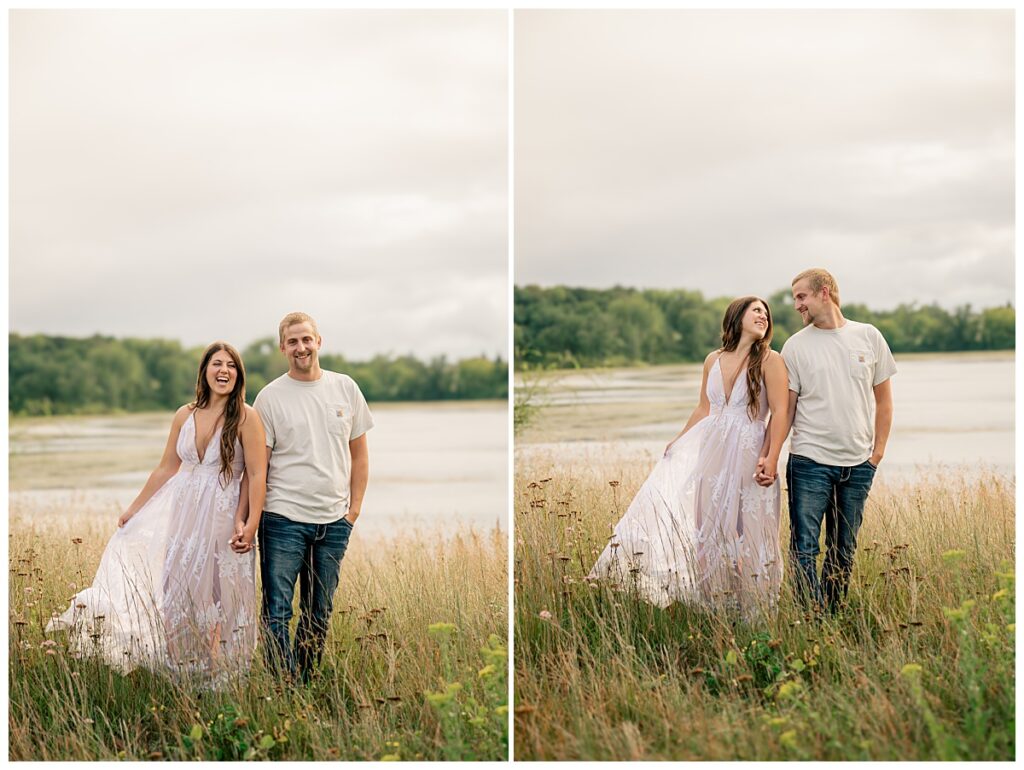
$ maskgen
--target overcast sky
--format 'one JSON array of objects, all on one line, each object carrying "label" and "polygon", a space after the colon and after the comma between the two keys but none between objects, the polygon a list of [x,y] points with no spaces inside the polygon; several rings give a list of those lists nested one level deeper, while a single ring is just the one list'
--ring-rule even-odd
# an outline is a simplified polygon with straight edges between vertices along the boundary
[{"label": "overcast sky", "polygon": [[990,306],[1014,299],[1014,20],[1012,11],[733,11],[519,11],[515,15],[516,282],[604,287],[614,285],[699,289],[709,296],[769,293],[788,286],[793,274],[812,266],[829,268],[837,278],[844,302],[863,302],[879,310],[910,301]]},{"label": "overcast sky", "polygon": [[358,359],[385,352],[454,356],[507,353],[507,17],[504,11],[327,11],[13,11],[10,19],[11,265],[10,329],[22,333],[167,337],[195,346],[221,337],[240,346],[275,333],[280,317],[301,309],[318,319],[326,350]]}]

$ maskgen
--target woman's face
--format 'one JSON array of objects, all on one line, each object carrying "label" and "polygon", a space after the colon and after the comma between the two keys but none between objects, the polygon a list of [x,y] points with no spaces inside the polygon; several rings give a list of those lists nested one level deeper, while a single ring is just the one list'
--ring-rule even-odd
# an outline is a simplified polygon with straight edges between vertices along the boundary
[{"label": "woman's face", "polygon": [[226,350],[220,350],[213,354],[206,368],[206,378],[212,392],[218,395],[227,396],[232,393],[238,378],[237,367],[233,358]]},{"label": "woman's face", "polygon": [[742,330],[756,339],[762,339],[767,334],[769,323],[767,310],[763,303],[759,301],[754,301],[748,307],[743,316],[742,323]]}]

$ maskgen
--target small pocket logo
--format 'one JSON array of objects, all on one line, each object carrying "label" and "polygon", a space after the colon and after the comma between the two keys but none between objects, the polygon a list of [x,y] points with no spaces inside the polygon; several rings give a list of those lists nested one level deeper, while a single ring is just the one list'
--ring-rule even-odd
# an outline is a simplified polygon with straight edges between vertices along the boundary
[{"label": "small pocket logo", "polygon": [[342,409],[337,409],[335,413],[337,417],[342,418],[344,415],[344,410]]}]

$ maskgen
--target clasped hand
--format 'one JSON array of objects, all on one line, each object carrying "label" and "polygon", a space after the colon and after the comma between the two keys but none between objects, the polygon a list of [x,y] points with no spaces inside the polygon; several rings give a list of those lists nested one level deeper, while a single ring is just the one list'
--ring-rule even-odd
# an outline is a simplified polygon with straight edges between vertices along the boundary
[{"label": "clasped hand", "polygon": [[235,533],[230,540],[229,545],[235,553],[244,554],[252,550],[255,546],[254,542],[255,536],[255,532],[247,529],[242,522],[235,521]]},{"label": "clasped hand", "polygon": [[758,460],[754,475],[754,479],[756,483],[762,486],[767,487],[773,485],[778,477],[777,466],[776,462],[769,464],[767,457],[761,456]]}]

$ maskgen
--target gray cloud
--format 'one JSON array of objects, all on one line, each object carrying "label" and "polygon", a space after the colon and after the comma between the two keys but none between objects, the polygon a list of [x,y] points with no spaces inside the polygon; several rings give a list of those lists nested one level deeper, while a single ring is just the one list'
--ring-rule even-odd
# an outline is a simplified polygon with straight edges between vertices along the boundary
[{"label": "gray cloud", "polygon": [[507,351],[507,29],[504,11],[334,11],[14,11],[11,20],[11,330],[24,332],[166,336],[197,345],[222,336],[242,344],[274,332],[283,312],[302,308],[319,319],[327,349],[357,358],[384,351],[456,356]]},{"label": "gray cloud", "polygon": [[1014,127],[1013,13],[1009,11],[731,11],[522,11],[516,13],[516,281],[520,283],[697,288],[712,296],[775,292],[806,266],[828,266],[838,277],[845,299],[883,308],[910,301],[988,306],[1013,299]]}]

